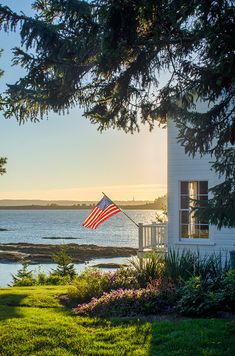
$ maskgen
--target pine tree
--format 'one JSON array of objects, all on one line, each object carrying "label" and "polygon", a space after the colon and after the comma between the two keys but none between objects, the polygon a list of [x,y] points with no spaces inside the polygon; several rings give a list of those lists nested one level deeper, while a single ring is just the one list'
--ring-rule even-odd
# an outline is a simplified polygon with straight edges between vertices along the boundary
[{"label": "pine tree", "polygon": [[27,261],[23,261],[22,264],[21,268],[17,271],[16,275],[12,275],[13,281],[13,285],[20,285],[18,284],[27,285],[32,285],[34,280],[33,276],[33,272],[30,270],[29,272],[28,267],[29,265]]},{"label": "pine tree", "polygon": [[[28,120],[36,121],[45,116],[51,111],[62,113],[77,105],[82,105],[85,109],[84,115],[101,130],[112,128],[122,129],[126,132],[139,131],[140,123],[147,123],[151,130],[156,122],[165,125],[168,117],[174,120],[179,130],[179,141],[188,155],[207,154],[214,156],[213,170],[222,176],[223,183],[213,188],[214,196],[205,212],[210,222],[219,226],[235,226],[235,150],[235,109],[234,104],[235,84],[235,43],[234,39],[235,17],[234,2],[230,0],[207,1],[203,0],[187,1],[169,0],[95,0],[91,1],[67,0],[38,0],[34,2],[35,18],[17,14],[6,7],[0,6],[0,23],[5,31],[14,31],[19,23],[21,28],[20,33],[25,50],[19,47],[14,49],[14,64],[20,64],[28,73],[14,85],[9,85],[4,101],[4,110],[6,118],[14,116],[21,122]],[[208,102],[208,110],[204,113],[197,112],[195,105],[198,100]],[[161,74],[167,71],[168,75],[162,85]],[[29,53],[34,47],[34,54]]]},{"label": "pine tree", "polygon": [[54,263],[55,261],[58,265],[57,268],[52,273],[63,277],[69,276],[71,279],[75,277],[76,273],[74,266],[74,264],[72,264],[72,258],[69,256],[67,247],[65,245],[61,245],[58,250],[58,251],[53,257]]}]

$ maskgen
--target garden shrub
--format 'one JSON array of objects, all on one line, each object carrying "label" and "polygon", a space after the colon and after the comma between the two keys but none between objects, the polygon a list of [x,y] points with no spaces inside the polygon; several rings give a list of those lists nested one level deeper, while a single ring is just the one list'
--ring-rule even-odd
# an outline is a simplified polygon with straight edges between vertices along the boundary
[{"label": "garden shrub", "polygon": [[22,262],[22,267],[17,271],[16,275],[12,275],[13,281],[12,286],[16,286],[20,287],[24,286],[43,285],[65,285],[69,283],[70,283],[71,279],[69,275],[63,276],[60,275],[52,271],[49,275],[47,275],[39,270],[38,274],[33,274],[33,271],[29,271],[28,268],[28,263],[25,261]]},{"label": "garden shrub", "polygon": [[45,285],[47,284],[48,276],[44,273],[40,271],[39,271],[36,277],[37,283],[39,285]]},{"label": "garden shrub", "polygon": [[32,277],[21,277],[23,278],[19,279],[12,284],[12,286],[16,287],[31,286],[36,285],[36,280]]},{"label": "garden shrub", "polygon": [[155,280],[148,284],[147,289],[158,291],[159,295],[160,298],[166,302],[169,306],[173,307],[175,304],[177,300],[178,295],[176,286],[174,283],[163,278],[159,278],[158,280]]},{"label": "garden shrub", "polygon": [[180,313],[185,315],[200,316],[205,316],[210,315],[214,313],[219,309],[220,301],[219,296],[217,292],[213,290],[213,284],[206,283],[208,281],[203,280],[201,276],[192,276],[179,291],[180,298],[176,306],[176,310]]},{"label": "garden shrub", "polygon": [[110,290],[110,283],[111,273],[103,272],[96,270],[87,270],[79,275],[78,277],[74,279],[70,286],[68,290],[68,296],[70,300],[76,301],[79,303],[87,302],[91,300],[91,298],[95,297],[99,297],[106,291]]},{"label": "garden shrub", "polygon": [[223,284],[223,288],[221,292],[219,292],[221,303],[221,307],[222,309],[226,308],[227,310],[231,310],[235,311],[235,269],[230,269],[232,270],[228,271],[224,279]]},{"label": "garden shrub", "polygon": [[75,301],[79,303],[88,302],[94,297],[98,298],[105,292],[109,292],[120,288],[127,289],[136,289],[140,287],[136,279],[132,269],[128,268],[121,268],[113,272],[102,272],[98,270],[93,269],[89,269],[78,276],[71,284],[68,290],[68,295],[69,299]]},{"label": "garden shrub", "polygon": [[140,288],[140,286],[133,269],[129,267],[121,267],[111,274],[110,277],[109,284],[110,282],[110,290],[114,289],[115,290],[120,288],[125,289],[136,289]]},{"label": "garden shrub", "polygon": [[70,283],[71,281],[70,277],[69,275],[65,276],[58,275],[54,273],[50,273],[48,277],[46,279],[46,284],[49,285],[66,285]]},{"label": "garden shrub", "polygon": [[169,305],[165,301],[160,298],[158,291],[150,289],[141,289],[137,290],[129,289],[118,289],[118,290],[103,294],[100,298],[93,298],[89,303],[85,304],[81,304],[77,306],[74,310],[76,314],[87,316],[112,317],[131,316],[142,315],[146,315],[165,312],[169,310]]}]

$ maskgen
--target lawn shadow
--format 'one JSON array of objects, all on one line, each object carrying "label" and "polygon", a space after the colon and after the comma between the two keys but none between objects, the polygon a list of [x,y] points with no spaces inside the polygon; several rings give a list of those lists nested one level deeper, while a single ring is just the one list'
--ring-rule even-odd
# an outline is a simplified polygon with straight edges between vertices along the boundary
[{"label": "lawn shadow", "polygon": [[1,294],[0,299],[0,321],[3,320],[14,318],[18,318],[22,316],[22,315],[19,310],[19,307],[23,306],[22,305],[22,300],[28,296],[25,294],[15,294],[7,293],[5,294]]}]

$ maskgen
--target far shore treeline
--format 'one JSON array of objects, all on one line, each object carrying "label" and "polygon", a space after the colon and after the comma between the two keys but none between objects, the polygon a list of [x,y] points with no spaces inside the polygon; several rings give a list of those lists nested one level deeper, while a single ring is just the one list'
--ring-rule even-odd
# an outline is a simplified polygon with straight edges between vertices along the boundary
[{"label": "far shore treeline", "polygon": [[[30,202],[24,201],[25,202],[19,201],[19,202],[10,200],[6,201],[2,200],[0,203],[0,210],[76,210],[93,209],[97,202],[73,202],[69,203],[68,200],[65,205],[61,201],[57,203],[56,202],[50,203],[46,203],[42,200],[41,202],[35,204]],[[163,196],[158,198],[153,201],[121,201],[115,202],[119,207],[124,209],[141,210],[147,209],[152,210],[166,210],[166,195]]]}]

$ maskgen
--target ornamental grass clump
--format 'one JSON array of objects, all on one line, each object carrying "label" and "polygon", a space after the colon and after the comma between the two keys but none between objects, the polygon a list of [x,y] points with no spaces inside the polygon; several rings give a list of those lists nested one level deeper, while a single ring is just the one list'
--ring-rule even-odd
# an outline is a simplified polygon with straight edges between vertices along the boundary
[{"label": "ornamental grass clump", "polygon": [[162,277],[164,272],[164,259],[163,255],[155,253],[151,253],[143,257],[140,256],[129,259],[130,267],[131,265],[132,272],[141,288],[144,288],[150,283],[154,280],[156,280]]},{"label": "ornamental grass clump", "polygon": [[140,315],[146,315],[160,313],[169,311],[169,306],[165,301],[161,299],[157,290],[147,289],[140,289],[136,290],[128,289],[119,289],[108,293],[104,293],[99,299],[93,298],[89,303],[85,304],[81,304],[77,306],[74,310],[76,314],[86,316],[111,317],[135,316]]},{"label": "ornamental grass clump", "polygon": [[227,258],[222,258],[222,254],[214,254],[202,256],[200,255],[199,251],[193,252],[189,250],[184,250],[182,251],[171,249],[170,248],[164,260],[164,265],[163,272],[164,278],[174,282],[177,286],[183,286],[191,277],[195,276],[199,276],[205,281],[212,282],[216,285],[221,286],[222,281],[228,271],[230,266]]}]

